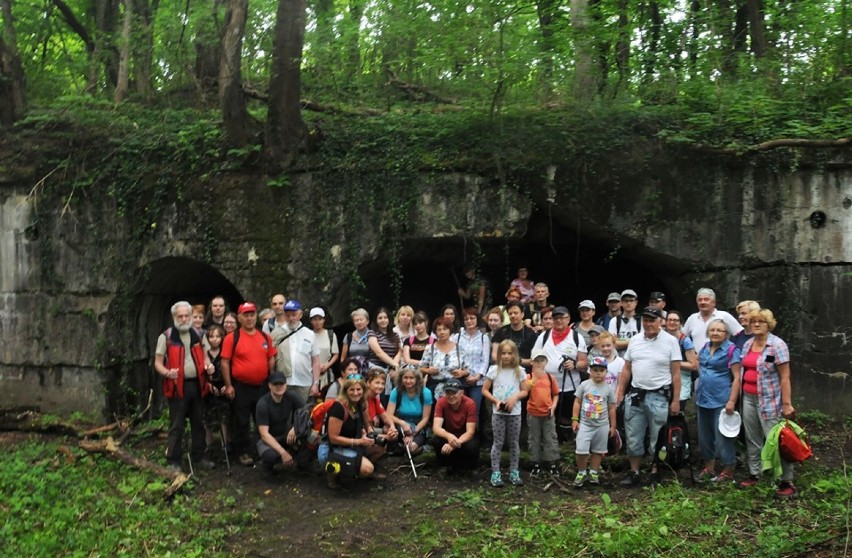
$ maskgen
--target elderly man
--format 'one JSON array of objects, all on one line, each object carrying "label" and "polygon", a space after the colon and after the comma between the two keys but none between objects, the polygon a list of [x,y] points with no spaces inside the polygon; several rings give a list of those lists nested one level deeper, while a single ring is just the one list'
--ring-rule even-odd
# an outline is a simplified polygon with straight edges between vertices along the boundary
[{"label": "elderly man", "polygon": [[255,413],[257,403],[266,391],[266,383],[270,373],[274,366],[276,351],[269,336],[256,328],[257,307],[251,302],[245,302],[238,307],[239,328],[226,336],[222,344],[221,355],[221,370],[225,386],[225,395],[232,399],[232,413],[234,424],[233,450],[239,457],[240,463],[247,466],[253,465],[254,460],[250,453],[250,439],[249,428],[251,419]]},{"label": "elderly man", "polygon": [[708,323],[715,319],[723,320],[728,328],[730,336],[735,336],[743,329],[742,325],[728,312],[716,309],[716,294],[712,289],[704,287],[698,290],[696,300],[698,312],[692,314],[683,325],[682,332],[692,339],[696,353],[700,352],[708,340],[706,331]]},{"label": "elderly man", "polygon": [[[619,376],[616,397],[618,404],[625,400],[625,429],[629,459],[631,470],[621,482],[621,486],[638,486],[641,482],[639,470],[641,458],[645,453],[644,439],[646,431],[650,427],[649,448],[655,448],[660,427],[666,424],[669,413],[675,415],[680,412],[679,396],[681,385],[680,366],[682,358],[678,339],[662,331],[662,316],[659,309],[647,306],[642,312],[642,334],[631,338],[624,357],[625,363]],[[659,477],[655,465],[651,472],[651,485],[658,483]]]},{"label": "elderly man", "polygon": [[167,458],[168,466],[178,471],[181,467],[182,445],[186,418],[190,421],[192,445],[190,454],[193,462],[204,468],[213,468],[213,463],[203,457],[206,448],[202,398],[209,392],[207,376],[213,369],[199,336],[191,326],[191,305],[186,301],[178,301],[171,307],[173,327],[168,328],[158,337],[153,368],[163,379],[163,392],[168,401],[170,425],[168,433]]},{"label": "elderly man", "polygon": [[476,435],[477,423],[477,411],[475,402],[470,398],[464,395],[463,386],[460,380],[453,378],[446,382],[444,389],[444,395],[436,402],[433,424],[433,444],[438,462],[449,467],[454,470],[468,470],[475,469],[479,464],[479,440]]},{"label": "elderly man", "polygon": [[276,327],[271,334],[273,343],[277,352],[275,363],[275,370],[284,374],[288,380],[288,390],[299,398],[305,404],[309,396],[320,397],[319,385],[320,381],[320,353],[313,330],[303,325],[301,319],[303,315],[301,303],[297,300],[289,300],[284,306],[284,312],[286,319],[285,327]]},{"label": "elderly man", "polygon": [[[559,400],[564,403],[559,406],[559,413],[556,419],[558,425],[571,427],[571,403],[574,399],[574,392],[581,382],[579,371],[585,369],[587,364],[587,347],[584,338],[575,330],[570,327],[570,313],[566,306],[558,306],[552,311],[553,321],[553,328],[538,336],[532,350],[532,354],[544,354],[547,358],[545,369],[554,379],[559,387]],[[558,428],[557,432],[562,440],[568,438],[564,428]]]}]

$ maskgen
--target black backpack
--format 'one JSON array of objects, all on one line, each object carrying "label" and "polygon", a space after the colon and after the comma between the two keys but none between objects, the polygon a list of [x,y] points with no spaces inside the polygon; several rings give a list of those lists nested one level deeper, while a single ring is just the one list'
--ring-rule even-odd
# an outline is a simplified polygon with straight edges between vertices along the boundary
[{"label": "black backpack", "polygon": [[654,462],[658,465],[665,464],[673,470],[677,470],[684,467],[689,467],[691,473],[691,449],[688,428],[684,415],[681,413],[674,416],[669,416],[667,423],[660,428],[654,453]]}]

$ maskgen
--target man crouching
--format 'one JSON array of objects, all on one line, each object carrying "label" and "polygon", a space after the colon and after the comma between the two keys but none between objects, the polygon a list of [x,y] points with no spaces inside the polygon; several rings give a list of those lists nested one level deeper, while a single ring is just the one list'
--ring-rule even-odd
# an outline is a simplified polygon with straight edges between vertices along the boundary
[{"label": "man crouching", "polygon": [[287,383],[286,376],[279,372],[274,372],[269,377],[269,392],[261,397],[257,404],[256,413],[256,422],[260,438],[257,443],[257,452],[265,467],[270,471],[278,472],[287,469],[296,469],[297,438],[294,426],[294,419],[296,411],[304,404],[297,396],[287,391]]}]

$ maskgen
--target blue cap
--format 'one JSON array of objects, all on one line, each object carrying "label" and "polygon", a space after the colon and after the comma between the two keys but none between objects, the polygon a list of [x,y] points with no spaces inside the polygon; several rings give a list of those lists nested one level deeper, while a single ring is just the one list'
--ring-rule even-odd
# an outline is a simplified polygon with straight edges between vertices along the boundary
[{"label": "blue cap", "polygon": [[301,303],[297,300],[289,300],[284,306],[284,310],[287,311],[297,311],[302,309],[302,307]]}]

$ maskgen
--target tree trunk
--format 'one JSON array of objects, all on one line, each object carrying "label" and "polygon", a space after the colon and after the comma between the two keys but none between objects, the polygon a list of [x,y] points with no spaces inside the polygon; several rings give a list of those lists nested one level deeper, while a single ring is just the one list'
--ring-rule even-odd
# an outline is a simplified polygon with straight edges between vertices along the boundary
[{"label": "tree trunk", "polygon": [[144,101],[150,101],[153,94],[151,79],[154,34],[153,27],[154,18],[158,8],[159,0],[135,0],[135,9],[138,32],[138,39],[133,42],[134,76],[136,91]]},{"label": "tree trunk", "polygon": [[332,53],[335,38],[334,29],[334,23],[333,0],[316,0],[314,7],[316,15],[316,29],[312,46],[314,65],[312,69],[317,78],[322,82],[333,73]]},{"label": "tree trunk", "polygon": [[575,48],[574,57],[575,62],[572,89],[572,94],[577,101],[587,101],[593,99],[595,92],[595,85],[593,53],[592,41],[588,27],[588,0],[570,0],[571,26],[573,31]]},{"label": "tree trunk", "polygon": [[656,65],[659,55],[658,51],[662,24],[662,20],[658,2],[651,1],[648,7],[650,12],[649,16],[650,20],[650,37],[648,41],[647,50],[644,67],[644,82],[647,83],[653,80],[654,73],[656,72]]},{"label": "tree trunk", "polygon": [[629,76],[630,40],[631,29],[629,25],[628,8],[628,0],[619,0],[618,5],[618,38],[616,44],[616,64],[619,76],[619,87],[628,82]]},{"label": "tree trunk", "polygon": [[11,10],[11,0],[0,0],[0,12],[3,18],[3,26],[0,30],[0,125],[6,126],[10,125],[23,116],[26,109],[26,102],[24,85],[25,79],[23,68],[17,47],[17,42]]},{"label": "tree trunk", "polygon": [[347,77],[352,79],[360,75],[361,70],[360,47],[360,25],[363,14],[363,0],[349,0],[349,17],[348,28],[345,32],[344,36],[348,54]]},{"label": "tree trunk", "polygon": [[114,93],[114,103],[120,103],[125,99],[129,89],[131,32],[133,15],[133,0],[124,0],[124,13],[120,44],[119,49],[119,58],[118,77]]},{"label": "tree trunk", "polygon": [[268,115],[265,139],[265,152],[268,166],[274,172],[290,167],[295,159],[307,135],[307,130],[301,116],[300,100],[301,84],[301,65],[304,36],[306,7],[305,0],[278,0],[269,93]]},{"label": "tree trunk", "polygon": [[222,55],[220,60],[218,85],[220,105],[222,109],[226,141],[231,147],[242,147],[248,144],[250,136],[248,117],[245,99],[242,89],[241,72],[241,50],[245,27],[248,5],[248,0],[228,0],[226,17],[222,35]]},{"label": "tree trunk", "polygon": [[541,36],[541,44],[543,73],[547,84],[547,93],[551,93],[551,81],[553,74],[553,60],[555,48],[554,31],[554,26],[557,16],[557,7],[556,0],[536,0],[536,6]]},{"label": "tree trunk", "polygon": [[98,88],[97,65],[103,64],[106,85],[113,86],[117,85],[120,54],[114,43],[120,0],[95,0],[95,48],[93,54],[95,66],[90,68],[89,87],[94,91]]},{"label": "tree trunk", "polygon": [[766,32],[764,8],[762,0],[747,0],[746,6],[748,14],[749,26],[751,41],[751,49],[756,58],[762,58],[766,56],[769,48]]}]

